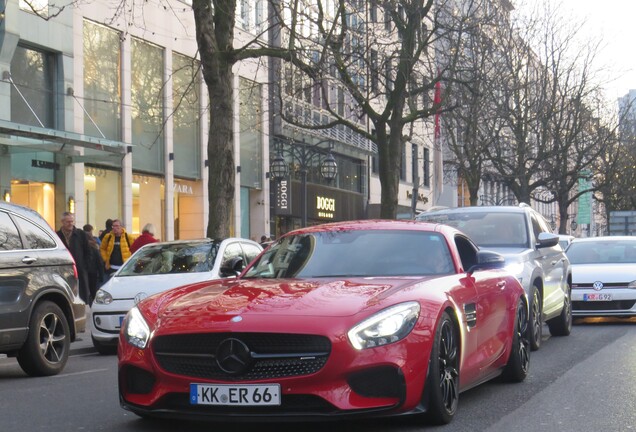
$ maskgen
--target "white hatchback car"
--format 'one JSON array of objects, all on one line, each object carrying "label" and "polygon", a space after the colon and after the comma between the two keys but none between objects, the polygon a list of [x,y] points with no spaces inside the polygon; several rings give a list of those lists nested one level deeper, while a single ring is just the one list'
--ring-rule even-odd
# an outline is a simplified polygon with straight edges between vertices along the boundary
[{"label": "white hatchback car", "polygon": [[606,236],[603,237],[577,238],[572,241],[566,252],[569,258],[572,268],[572,312],[574,316],[636,316],[636,237],[628,236]]},{"label": "white hatchback car", "polygon": [[203,239],[199,240],[188,240],[154,243],[144,246],[133,254],[124,264],[98,291],[91,309],[92,315],[91,337],[94,346],[99,353],[106,354],[115,353],[122,321],[127,312],[137,303],[147,297],[179,286],[226,277],[236,276],[262,251],[262,247],[254,241],[240,238],[229,238],[222,240]]}]

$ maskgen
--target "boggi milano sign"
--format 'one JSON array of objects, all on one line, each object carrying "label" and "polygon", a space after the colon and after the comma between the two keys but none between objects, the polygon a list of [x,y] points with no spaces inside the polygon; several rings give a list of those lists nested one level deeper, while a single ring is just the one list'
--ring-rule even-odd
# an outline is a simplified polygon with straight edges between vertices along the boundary
[{"label": "boggi milano sign", "polygon": [[276,207],[275,205],[277,215],[292,215],[291,187],[291,183],[289,178],[285,178],[275,183],[276,199]]},{"label": "boggi milano sign", "polygon": [[[310,221],[321,222],[360,219],[364,218],[363,198],[362,194],[328,188],[312,184],[307,184],[307,216]],[[302,217],[302,187],[300,183],[287,178],[273,183],[275,192],[275,214],[279,216],[287,216]]]},{"label": "boggi milano sign", "polygon": [[334,198],[330,198],[317,195],[316,198],[316,210],[318,218],[333,219],[335,214],[336,206],[336,201]]}]

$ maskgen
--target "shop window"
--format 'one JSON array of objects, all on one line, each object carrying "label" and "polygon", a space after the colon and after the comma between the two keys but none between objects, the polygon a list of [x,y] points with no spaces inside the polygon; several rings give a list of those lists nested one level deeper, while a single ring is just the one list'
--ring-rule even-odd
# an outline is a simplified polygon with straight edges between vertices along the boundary
[{"label": "shop window", "polygon": [[11,62],[11,76],[13,83],[11,90],[11,120],[17,123],[40,127],[54,128],[55,96],[54,86],[55,80],[55,58],[54,54],[23,46],[17,46]]},{"label": "shop window", "polygon": [[159,173],[163,172],[164,164],[163,158],[164,150],[164,138],[163,133],[164,111],[163,95],[164,83],[164,52],[162,48],[133,37],[131,44],[132,57],[131,72],[131,97],[133,164],[134,169],[142,170]]},{"label": "shop window", "polygon": [[173,54],[172,63],[173,72],[172,76],[173,86],[173,133],[174,171],[175,175],[186,178],[200,178],[200,162],[201,158],[200,141],[200,126],[201,122],[200,103],[200,89],[199,64],[197,60],[178,54]]},{"label": "shop window", "polygon": [[240,103],[240,155],[241,177],[241,186],[245,187],[258,189],[262,188],[262,161],[263,157],[262,132],[263,117],[262,110],[262,86],[255,82],[241,78],[239,91]]},{"label": "shop window", "polygon": [[83,25],[84,83],[84,98],[81,102],[84,106],[84,131],[86,135],[117,141],[121,141],[121,63],[120,32],[111,29],[102,25],[85,20]]}]

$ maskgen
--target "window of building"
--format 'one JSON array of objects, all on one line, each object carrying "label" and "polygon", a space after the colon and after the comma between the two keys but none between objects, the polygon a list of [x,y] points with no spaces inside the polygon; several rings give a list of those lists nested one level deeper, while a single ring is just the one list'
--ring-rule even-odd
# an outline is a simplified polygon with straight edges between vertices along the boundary
[{"label": "window of building", "polygon": [[416,144],[412,144],[411,147],[412,152],[411,161],[412,180],[414,184],[415,183],[419,184],[420,180],[419,181],[418,164],[418,147]]},{"label": "window of building", "polygon": [[422,184],[427,187],[430,187],[430,175],[431,177],[430,168],[430,149],[424,147],[423,152],[423,180]]},{"label": "window of building", "polygon": [[56,100],[54,88],[55,78],[55,56],[50,53],[18,45],[11,62],[11,77],[14,84],[11,88],[11,120],[18,123],[40,127],[55,128],[54,108]]},{"label": "window of building", "polygon": [[19,0],[19,5],[20,9],[25,11],[34,13],[42,17],[47,17],[49,14],[49,0],[29,0],[28,2],[24,0]]},{"label": "window of building", "polygon": [[402,181],[406,181],[406,168],[407,164],[406,157],[406,144],[403,144],[402,147],[401,151],[400,172],[400,180]]},{"label": "window of building", "polygon": [[262,105],[262,85],[244,78],[240,78],[239,83],[240,113],[240,155],[241,177],[241,186],[258,189],[262,188],[262,164],[263,154],[262,131],[263,118]]},{"label": "window of building", "polygon": [[155,45],[133,37],[131,44],[132,57],[131,72],[131,98],[133,161],[133,167],[137,170],[162,173],[164,168],[164,138],[163,131],[164,111],[163,96],[164,83],[163,76],[164,68],[163,49]]},{"label": "window of building", "polygon": [[84,83],[84,131],[86,135],[117,141],[121,141],[121,62],[120,33],[114,30],[99,24],[85,20],[83,25]]},{"label": "window of building", "polygon": [[377,94],[379,90],[379,77],[380,71],[379,73],[378,50],[371,50],[370,58],[371,68],[370,72],[371,76],[371,91],[375,94]]},{"label": "window of building", "polygon": [[198,72],[199,64],[197,60],[173,52],[172,60],[173,102],[173,133],[174,175],[184,177],[200,177],[200,162],[201,158],[200,143],[200,125],[201,121],[200,104],[200,96],[201,86]]},{"label": "window of building", "polygon": [[372,2],[371,3],[369,6],[369,12],[370,20],[372,23],[376,23],[378,19],[378,13],[377,15],[378,9],[377,11],[378,5]]}]

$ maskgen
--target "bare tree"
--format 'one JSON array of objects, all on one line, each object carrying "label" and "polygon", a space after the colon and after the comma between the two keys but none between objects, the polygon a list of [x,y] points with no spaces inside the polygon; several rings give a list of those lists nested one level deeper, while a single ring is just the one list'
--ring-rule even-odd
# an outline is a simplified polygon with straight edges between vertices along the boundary
[{"label": "bare tree", "polygon": [[[400,173],[405,143],[416,140],[429,144],[433,125],[425,120],[448,108],[439,97],[440,84],[445,83],[444,95],[450,95],[454,85],[460,85],[460,77],[450,75],[460,51],[462,33],[472,25],[469,18],[477,6],[477,2],[418,0],[387,1],[381,0],[358,1],[336,0],[332,10],[325,7],[329,2],[314,1],[314,7],[295,11],[294,21],[303,23],[313,30],[306,36],[298,32],[288,31],[289,41],[296,40],[296,47],[305,46],[305,65],[295,64],[305,74],[286,89],[280,89],[281,107],[285,104],[285,97],[315,100],[323,112],[327,113],[330,120],[317,125],[294,113],[282,110],[283,119],[292,125],[307,129],[326,129],[343,126],[377,145],[381,196],[380,218],[395,218],[397,214]],[[282,81],[293,81],[296,70],[286,70]]]},{"label": "bare tree", "polygon": [[446,104],[450,109],[442,117],[443,131],[442,135],[445,149],[445,165],[454,175],[456,179],[446,178],[463,184],[467,187],[471,206],[478,205],[480,186],[483,178],[493,176],[487,157],[487,149],[499,136],[502,126],[502,121],[496,114],[496,106],[493,102],[494,94],[497,88],[498,71],[494,59],[497,55],[492,38],[497,36],[493,29],[499,26],[509,26],[509,12],[504,9],[489,13],[486,8],[480,8],[472,18],[478,24],[467,29],[462,39],[464,49],[460,52],[455,68],[450,73],[462,86],[455,86],[451,102]]}]

